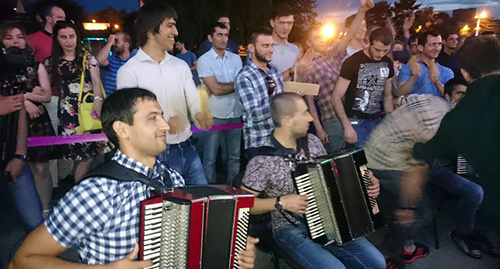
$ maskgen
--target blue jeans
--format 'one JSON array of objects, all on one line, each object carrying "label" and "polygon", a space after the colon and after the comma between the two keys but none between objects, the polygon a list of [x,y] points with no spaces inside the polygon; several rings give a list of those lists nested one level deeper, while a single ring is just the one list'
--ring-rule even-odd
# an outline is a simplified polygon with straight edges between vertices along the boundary
[{"label": "blue jeans", "polygon": [[366,268],[385,269],[386,265],[384,257],[380,251],[365,238],[359,239],[346,244],[342,246],[331,245],[325,246],[313,242],[309,237],[306,225],[302,224],[297,227],[290,225],[283,226],[273,230],[273,237],[277,244],[296,260],[296,262],[307,268],[318,268],[322,269],[327,268]]},{"label": "blue jeans", "polygon": [[[344,137],[344,129],[342,123],[337,117],[329,119],[323,121],[323,127],[325,131],[328,135],[329,141],[329,152],[335,152],[343,149],[352,147],[354,145],[345,142]],[[365,144],[369,137],[371,133],[375,128],[381,121],[381,118],[373,120],[362,119],[356,118],[349,118],[352,125],[357,134],[357,141],[354,146],[356,148],[362,148]]]},{"label": "blue jeans", "polygon": [[[25,164],[23,170],[16,183],[8,182],[8,188],[10,192],[10,196],[20,216],[28,231],[30,231],[37,227],[43,220],[42,209],[43,211],[42,205],[37,192],[32,175],[27,164]],[[5,167],[1,167],[0,172],[0,180],[4,185],[9,179],[5,174]]]},{"label": "blue jeans", "polygon": [[[401,188],[402,172],[395,170],[379,170],[371,169],[375,177],[379,178],[380,188],[380,194],[378,198],[378,202],[381,211],[388,219],[389,224],[395,220],[394,211],[400,206],[401,196]],[[404,247],[412,246],[414,244],[415,240],[416,229],[421,222],[425,213],[423,206],[420,203],[415,213],[415,223],[408,226],[398,225],[403,241],[402,243]],[[397,203],[393,202],[397,200]]]},{"label": "blue jeans", "polygon": [[475,227],[474,222],[477,210],[482,202],[483,196],[483,190],[481,186],[467,179],[456,174],[445,168],[437,168],[429,171],[428,178],[430,182],[451,193],[459,195],[460,199],[457,207],[457,211],[455,215],[457,223],[456,231],[462,234],[470,234],[474,232]]},{"label": "blue jeans", "polygon": [[[369,137],[371,133],[375,128],[380,123],[382,119],[380,118],[372,120],[355,118],[350,118],[351,122],[351,123],[357,134],[357,142],[355,143],[355,147],[358,148],[362,148],[365,144]],[[354,121],[357,121],[357,124],[353,124]]]},{"label": "blue jeans", "polygon": [[185,181],[186,185],[207,185],[207,182],[201,161],[197,152],[194,145],[192,145],[182,148],[172,145],[168,145],[167,149],[160,155],[158,157],[159,161],[174,169],[182,175]]},{"label": "blue jeans", "polygon": [[[220,146],[225,146],[227,154],[227,179],[226,183],[231,186],[232,180],[239,174],[240,166],[241,137],[242,133],[241,129],[233,129],[231,130],[216,131],[207,133],[207,139],[204,147],[203,166],[207,179],[210,184],[217,183],[215,168],[215,164],[219,147]],[[214,118],[214,124],[222,124],[237,123],[241,122],[241,118],[236,118],[224,119]],[[222,139],[225,143],[221,143]]]}]

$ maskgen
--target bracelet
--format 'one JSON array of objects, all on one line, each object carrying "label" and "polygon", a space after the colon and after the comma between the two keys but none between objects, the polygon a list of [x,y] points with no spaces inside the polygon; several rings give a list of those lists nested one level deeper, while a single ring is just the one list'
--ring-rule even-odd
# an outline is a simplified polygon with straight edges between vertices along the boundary
[{"label": "bracelet", "polygon": [[94,100],[98,100],[102,102],[104,101],[104,98],[99,96],[94,96]]},{"label": "bracelet", "polygon": [[417,208],[415,207],[400,207],[397,209],[404,210],[408,210],[417,211]]}]

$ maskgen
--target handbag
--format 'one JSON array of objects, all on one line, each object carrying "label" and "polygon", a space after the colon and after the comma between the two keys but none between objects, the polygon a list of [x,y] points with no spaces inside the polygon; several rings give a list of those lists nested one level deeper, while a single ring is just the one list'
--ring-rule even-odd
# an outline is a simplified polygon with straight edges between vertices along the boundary
[{"label": "handbag", "polygon": [[[96,118],[92,115],[93,109],[94,92],[90,91],[84,95],[83,95],[83,91],[85,75],[86,65],[87,52],[85,52],[83,61],[82,72],[80,82],[80,89],[78,97],[78,115],[79,125],[76,129],[76,133],[82,134],[88,132],[100,130],[102,129],[102,124],[100,119]],[[106,96],[104,90],[101,83],[102,93],[104,99]],[[87,100],[92,100],[91,102]]]}]

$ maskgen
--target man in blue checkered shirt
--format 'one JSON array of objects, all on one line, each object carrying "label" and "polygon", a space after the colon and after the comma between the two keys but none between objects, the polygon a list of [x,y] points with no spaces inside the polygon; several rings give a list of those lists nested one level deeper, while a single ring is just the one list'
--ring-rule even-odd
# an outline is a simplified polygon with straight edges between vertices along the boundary
[{"label": "man in blue checkered shirt", "polygon": [[264,28],[254,31],[250,36],[250,41],[248,48],[252,55],[251,62],[244,66],[236,78],[235,83],[235,90],[238,96],[243,109],[243,118],[244,124],[243,131],[244,145],[247,157],[252,156],[255,149],[262,146],[269,138],[274,127],[271,117],[270,110],[270,103],[273,96],[283,91],[283,79],[277,68],[268,63],[271,61],[274,50],[273,46],[274,42],[270,31]]},{"label": "man in blue checkered shirt", "polygon": [[[61,200],[47,219],[29,235],[16,254],[9,268],[67,268],[76,266],[73,262],[62,260],[56,256],[77,244],[81,263],[93,265],[105,265],[110,268],[141,268],[151,266],[151,261],[135,261],[138,251],[140,202],[148,198],[152,188],[145,184],[137,181],[119,181],[102,177],[90,177],[76,186]],[[136,88],[130,88],[115,92],[106,99],[103,105],[101,119],[103,123],[103,130],[109,138],[119,149],[112,159],[121,165],[146,176],[155,182],[170,186],[179,187],[184,185],[184,180],[179,173],[156,161],[156,157],[167,148],[166,135],[170,127],[163,117],[163,113],[154,94],[147,90]],[[244,268],[252,268],[255,256],[255,244],[257,240],[250,238],[247,248],[239,258]]]}]

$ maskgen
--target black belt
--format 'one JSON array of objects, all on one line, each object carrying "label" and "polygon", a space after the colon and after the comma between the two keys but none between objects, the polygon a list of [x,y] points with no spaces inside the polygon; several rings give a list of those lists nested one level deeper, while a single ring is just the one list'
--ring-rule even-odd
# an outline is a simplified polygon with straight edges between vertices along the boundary
[{"label": "black belt", "polygon": [[196,142],[194,138],[190,137],[188,139],[180,143],[174,144],[168,144],[168,147],[172,148],[176,148],[183,149],[195,144]]}]

